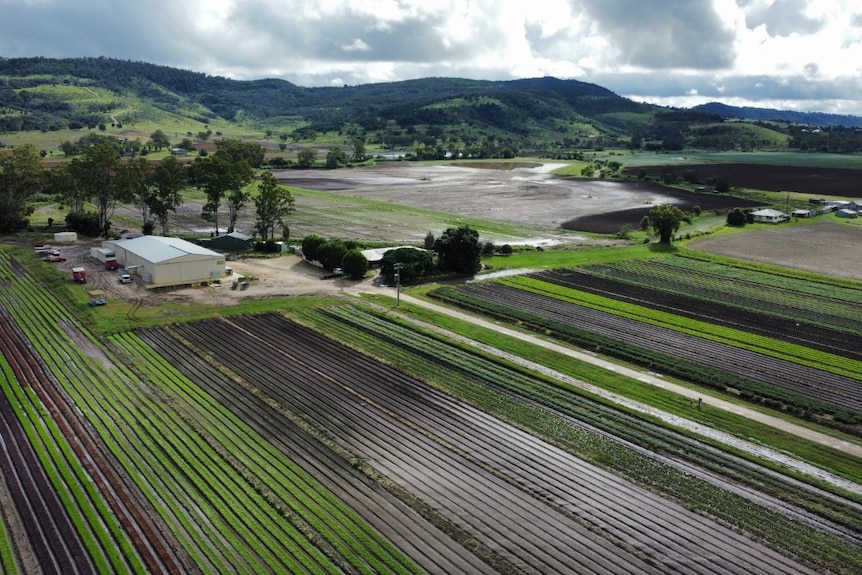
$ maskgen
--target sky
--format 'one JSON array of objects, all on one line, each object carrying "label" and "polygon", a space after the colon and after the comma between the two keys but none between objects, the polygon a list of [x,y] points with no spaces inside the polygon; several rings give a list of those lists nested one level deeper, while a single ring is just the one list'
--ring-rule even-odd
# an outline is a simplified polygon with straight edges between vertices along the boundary
[{"label": "sky", "polygon": [[101,56],[156,64],[241,80],[280,78],[301,86],[342,86],[434,77],[504,80],[549,76],[594,83],[632,100],[682,108],[713,101],[732,105],[862,115],[862,0],[137,0],[0,0],[0,58]]}]

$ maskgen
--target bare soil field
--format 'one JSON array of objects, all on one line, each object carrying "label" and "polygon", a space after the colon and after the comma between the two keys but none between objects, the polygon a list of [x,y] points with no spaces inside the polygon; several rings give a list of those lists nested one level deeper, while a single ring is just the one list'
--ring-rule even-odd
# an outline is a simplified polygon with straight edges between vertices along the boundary
[{"label": "bare soil field", "polygon": [[751,226],[753,231],[728,235],[708,237],[692,241],[688,246],[702,251],[846,278],[862,280],[862,252],[859,248],[862,243],[862,227],[849,225],[831,220],[824,220],[804,226]]},{"label": "bare soil field", "polygon": [[[814,168],[801,166],[733,163],[711,163],[707,164],[696,164],[676,167],[677,175],[681,176],[683,170],[692,170],[702,182],[710,177],[726,177],[731,186],[770,191],[790,191],[808,193],[817,195],[854,198],[858,196],[859,170],[834,168]],[[660,177],[665,168],[661,166],[645,168],[650,177]],[[629,168],[624,174],[635,175],[641,168]]]},{"label": "bare soil field", "polygon": [[[550,173],[562,163],[499,162],[465,165],[431,165],[401,162],[387,162],[368,167],[345,170],[285,170],[274,172],[281,183],[289,186],[331,192],[344,195],[448,212],[453,214],[544,227],[605,234],[615,234],[624,224],[637,225],[653,205],[670,202],[687,211],[697,204],[705,210],[752,206],[756,204],[716,194],[696,194],[670,189],[654,182],[630,182],[599,179],[561,178]],[[296,220],[302,219],[298,210]]]}]

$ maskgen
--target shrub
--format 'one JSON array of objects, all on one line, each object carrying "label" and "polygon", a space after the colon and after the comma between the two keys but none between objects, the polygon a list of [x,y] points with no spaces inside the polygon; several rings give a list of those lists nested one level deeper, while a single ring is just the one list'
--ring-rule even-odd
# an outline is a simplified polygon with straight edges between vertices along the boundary
[{"label": "shrub", "polygon": [[359,249],[352,249],[346,252],[342,261],[342,268],[344,273],[348,278],[356,280],[362,279],[368,271],[368,261]]}]

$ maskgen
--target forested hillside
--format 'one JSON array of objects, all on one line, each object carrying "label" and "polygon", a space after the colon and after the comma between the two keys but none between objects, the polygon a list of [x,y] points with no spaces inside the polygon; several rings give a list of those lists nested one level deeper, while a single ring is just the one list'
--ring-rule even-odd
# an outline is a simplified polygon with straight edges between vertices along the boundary
[{"label": "forested hillside", "polygon": [[[800,137],[800,130],[791,139],[792,125],[775,122],[727,122],[720,113],[658,107],[623,98],[602,87],[573,80],[542,78],[507,81],[484,81],[448,78],[432,78],[356,86],[304,88],[279,79],[240,81],[157,65],[105,58],[50,59],[46,58],[0,59],[0,134],[90,129],[109,123],[154,125],[169,118],[206,125],[218,121],[255,126],[260,132],[299,142],[313,141],[321,135],[335,133],[381,147],[414,150],[419,157],[437,158],[454,149],[475,151],[484,156],[505,157],[526,152],[563,156],[581,150],[624,147],[674,151],[689,147],[708,149],[779,149],[794,145],[821,148],[829,144]],[[856,145],[843,137],[842,152]]]}]

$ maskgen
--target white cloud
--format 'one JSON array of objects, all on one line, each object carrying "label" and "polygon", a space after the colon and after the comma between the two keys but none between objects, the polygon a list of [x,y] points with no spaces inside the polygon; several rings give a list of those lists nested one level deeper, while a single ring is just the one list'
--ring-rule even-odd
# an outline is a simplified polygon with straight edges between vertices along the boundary
[{"label": "white cloud", "polygon": [[38,56],[57,57],[102,56],[148,62],[241,79],[277,76],[301,85],[334,85],[389,81],[428,76],[454,76],[481,79],[507,79],[548,75],[597,83],[623,95],[671,105],[697,98],[766,106],[778,102],[789,108],[862,114],[860,79],[862,75],[862,7],[858,0],[665,0],[659,3],[636,0],[379,0],[182,0],[150,0],[136,3],[105,0],[0,0],[0,57]]}]

